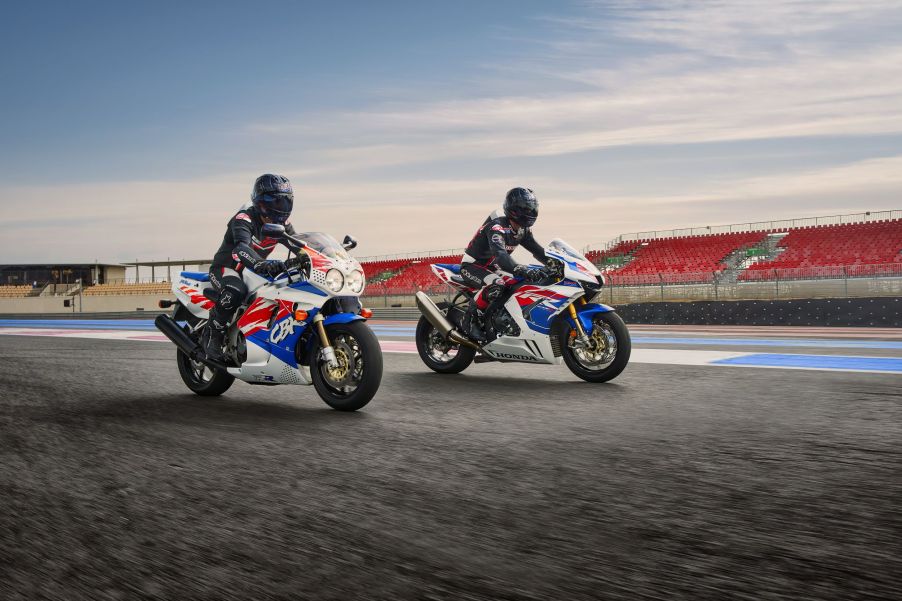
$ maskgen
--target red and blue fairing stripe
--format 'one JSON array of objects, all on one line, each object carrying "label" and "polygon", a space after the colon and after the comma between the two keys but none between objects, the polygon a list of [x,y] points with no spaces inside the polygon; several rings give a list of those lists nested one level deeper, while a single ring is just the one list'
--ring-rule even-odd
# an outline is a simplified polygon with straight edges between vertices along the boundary
[{"label": "red and blue fairing stripe", "polygon": [[[543,334],[549,334],[552,317],[558,313],[562,305],[569,301],[571,297],[548,289],[530,285],[520,287],[515,291],[514,296],[518,303],[529,328]],[[569,285],[566,280],[557,285]]]}]

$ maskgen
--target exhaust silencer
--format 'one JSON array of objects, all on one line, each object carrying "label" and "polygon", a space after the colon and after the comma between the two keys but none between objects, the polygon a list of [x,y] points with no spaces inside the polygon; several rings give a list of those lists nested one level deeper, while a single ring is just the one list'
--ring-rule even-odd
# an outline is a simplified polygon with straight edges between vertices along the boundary
[{"label": "exhaust silencer", "polygon": [[154,322],[156,327],[181,350],[189,357],[196,359],[198,355],[203,355],[200,345],[193,341],[179,326],[176,322],[166,315],[158,315]]},{"label": "exhaust silencer", "polygon": [[418,308],[423,315],[443,337],[461,345],[476,349],[481,350],[480,346],[467,338],[457,331],[431,299],[423,291],[418,291],[415,295],[415,300]]},{"label": "exhaust silencer", "polygon": [[195,342],[184,332],[174,320],[167,315],[158,315],[154,321],[156,327],[184,353],[193,360],[202,362],[213,368],[223,369],[227,367],[207,359],[200,345]]}]

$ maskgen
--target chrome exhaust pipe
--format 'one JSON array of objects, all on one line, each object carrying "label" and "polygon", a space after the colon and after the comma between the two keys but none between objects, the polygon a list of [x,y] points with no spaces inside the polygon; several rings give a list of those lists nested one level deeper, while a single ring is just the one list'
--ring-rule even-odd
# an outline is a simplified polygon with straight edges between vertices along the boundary
[{"label": "chrome exhaust pipe", "polygon": [[428,296],[423,291],[418,291],[415,295],[416,304],[420,312],[443,337],[461,345],[476,349],[481,351],[481,347],[458,332],[441,311]]}]

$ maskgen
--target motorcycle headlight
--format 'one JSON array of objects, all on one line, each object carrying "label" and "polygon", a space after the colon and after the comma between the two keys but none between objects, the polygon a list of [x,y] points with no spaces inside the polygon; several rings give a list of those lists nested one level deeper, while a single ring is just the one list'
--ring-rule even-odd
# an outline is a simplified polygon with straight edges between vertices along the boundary
[{"label": "motorcycle headlight", "polygon": [[344,277],[340,271],[336,269],[330,269],[326,274],[325,279],[327,287],[334,292],[338,292],[344,287]]},{"label": "motorcycle headlight", "polygon": [[362,291],[364,284],[364,275],[362,271],[358,270],[353,270],[349,275],[347,281],[349,287],[351,291],[355,293],[359,293]]}]

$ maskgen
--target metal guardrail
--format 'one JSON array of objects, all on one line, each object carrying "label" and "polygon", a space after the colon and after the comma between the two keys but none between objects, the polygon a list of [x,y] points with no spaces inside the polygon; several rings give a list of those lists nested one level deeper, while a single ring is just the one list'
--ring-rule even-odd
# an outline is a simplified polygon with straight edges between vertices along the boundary
[{"label": "metal guardrail", "polygon": [[[606,274],[607,284],[598,295],[599,302],[614,304],[641,302],[706,300],[773,300],[795,298],[838,298],[902,296],[902,263],[887,264],[785,269],[727,269],[715,272],[661,273],[633,275]],[[364,293],[363,302],[370,307],[414,306],[413,296],[418,290],[437,297],[446,297],[453,291],[443,283],[437,282],[426,286],[389,287],[379,283],[369,283]]]},{"label": "metal guardrail", "polygon": [[150,310],[148,311],[101,312],[74,312],[52,313],[0,313],[0,319],[19,319],[26,320],[30,319],[65,320],[98,320],[107,319],[111,320],[124,319],[146,319],[151,320],[161,313],[169,313],[168,311]]}]

